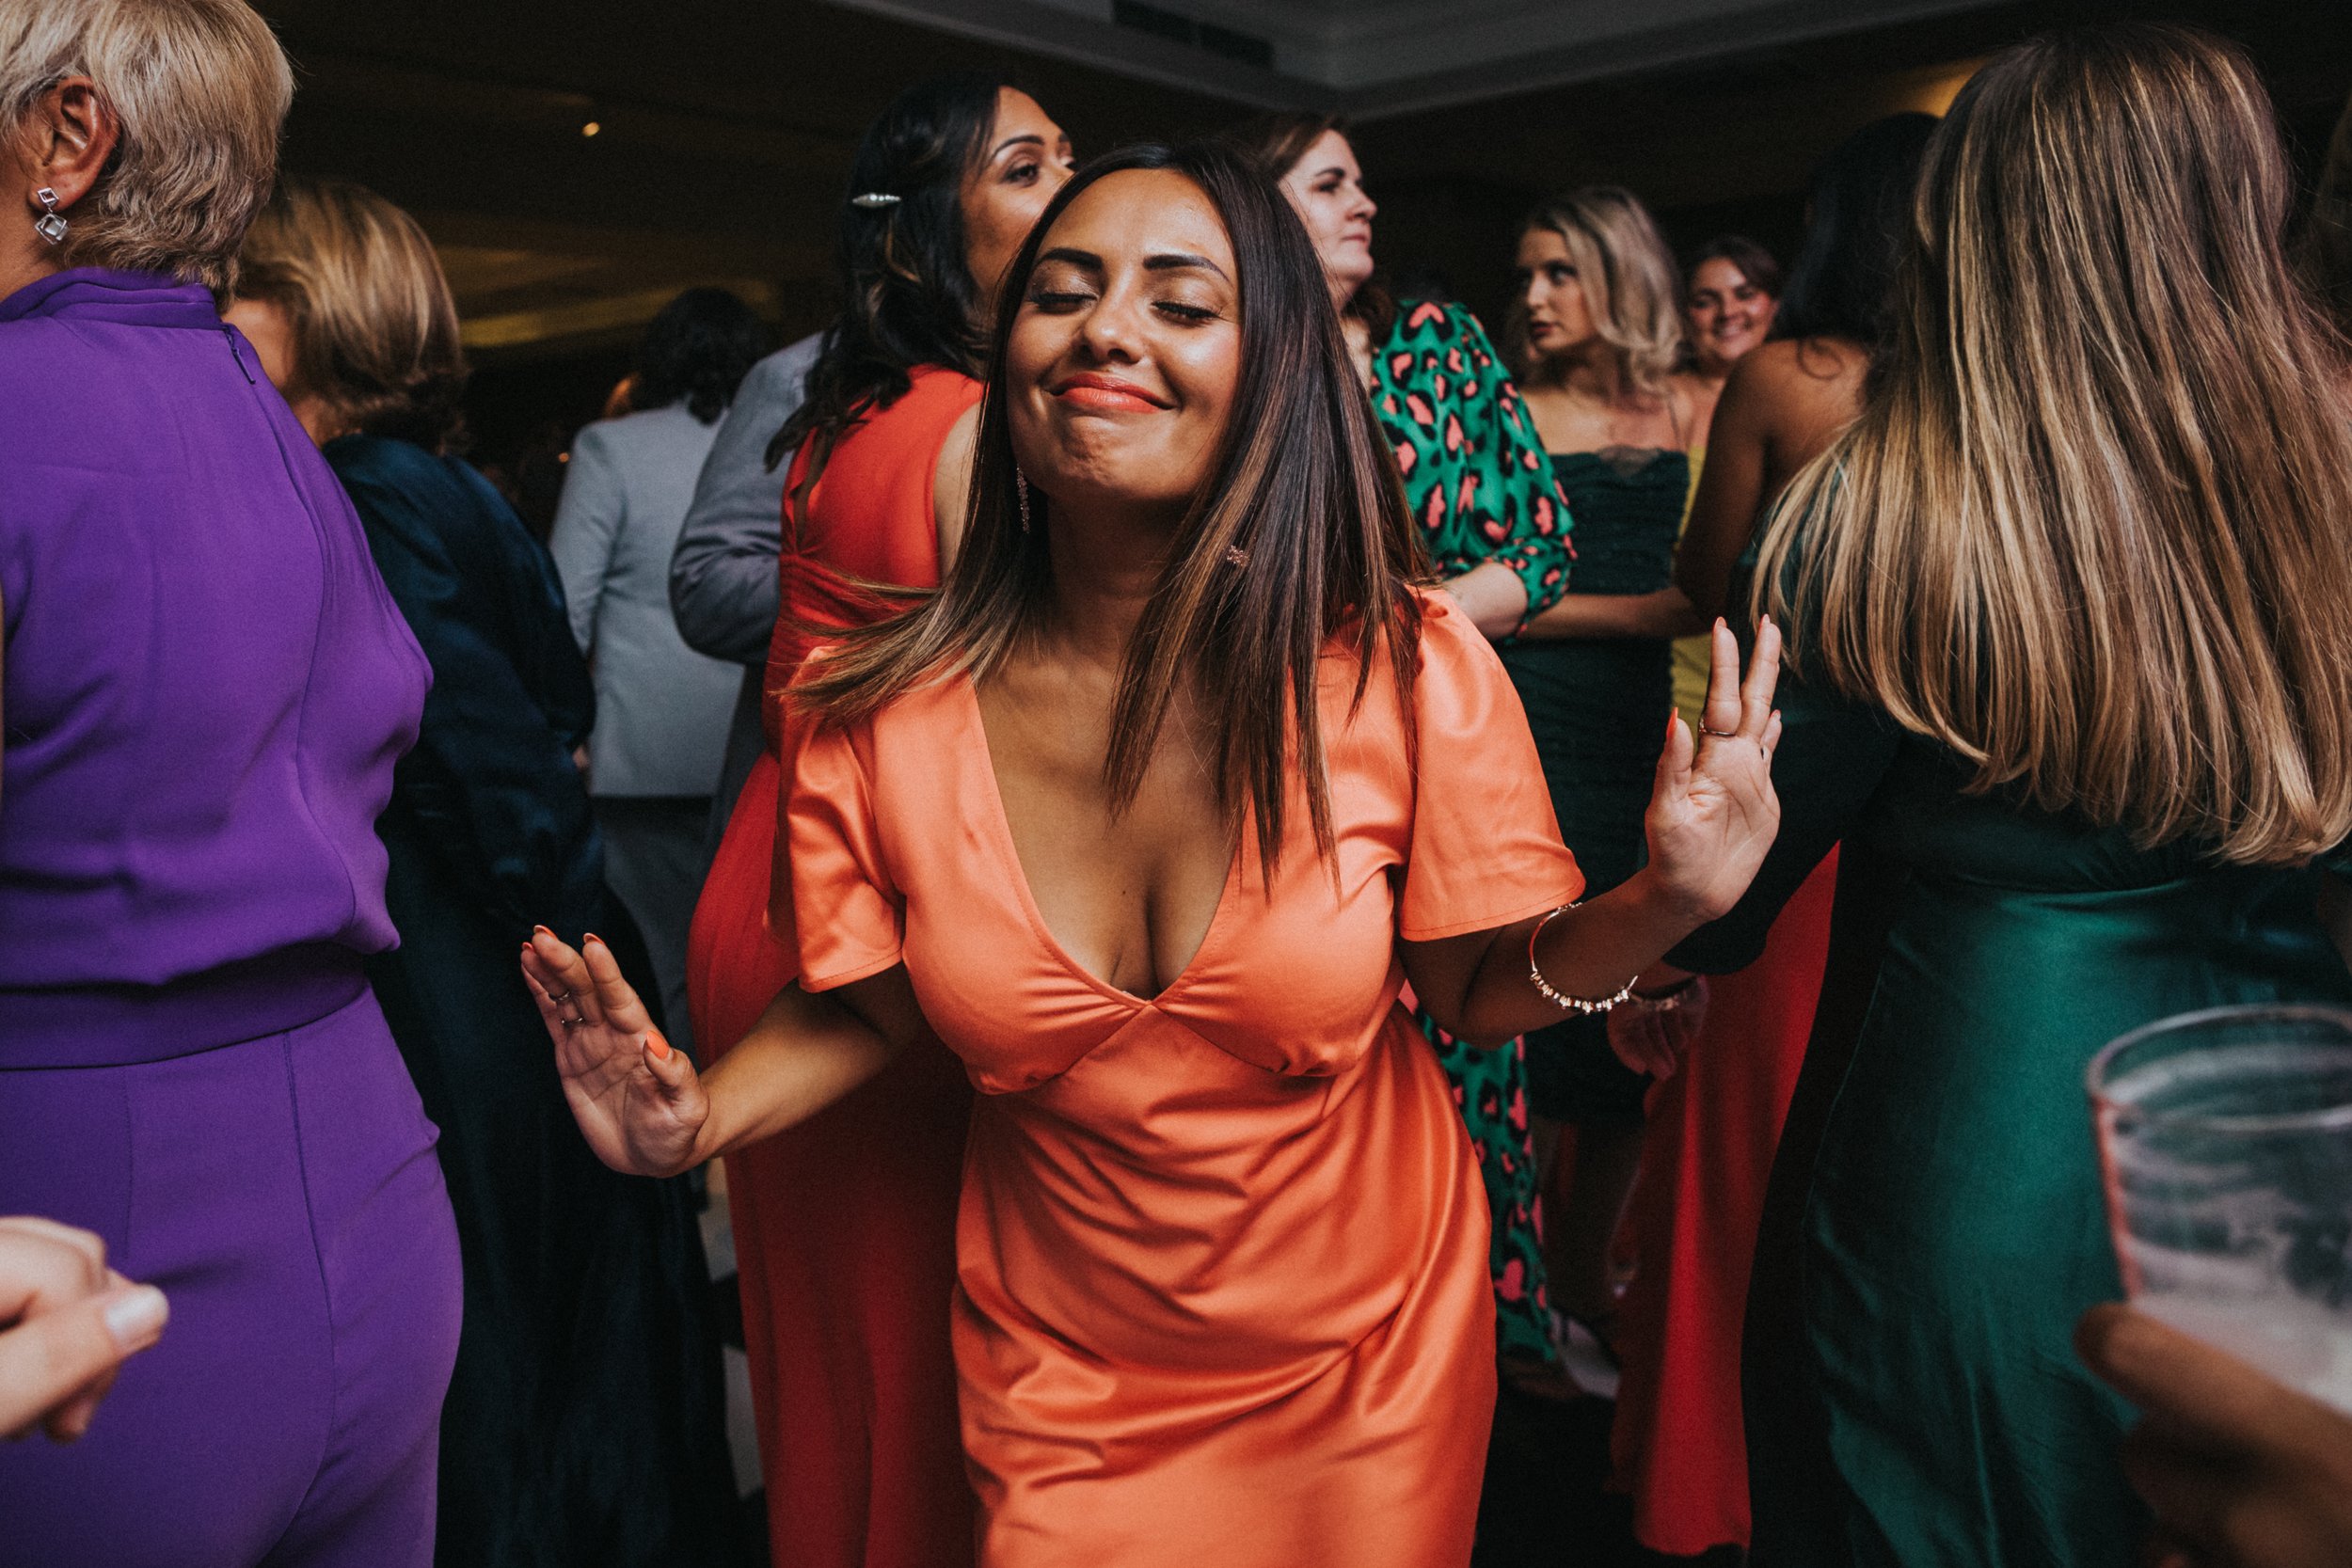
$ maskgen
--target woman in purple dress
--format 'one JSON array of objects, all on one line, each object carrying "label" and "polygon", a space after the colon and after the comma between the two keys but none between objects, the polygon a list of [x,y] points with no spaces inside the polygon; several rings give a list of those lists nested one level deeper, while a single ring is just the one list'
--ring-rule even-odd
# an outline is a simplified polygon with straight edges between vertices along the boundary
[{"label": "woman in purple dress", "polygon": [[123,1369],[87,1439],[0,1448],[0,1564],[8,1568],[421,1568],[431,1558],[437,1413],[455,1351],[459,1307],[456,1241],[429,1124],[366,983],[363,961],[394,942],[384,901],[386,854],[372,827],[419,721],[428,668],[382,584],[349,501],[240,337],[216,319],[242,232],[267,192],[292,81],[272,34],[242,0],[0,0],[0,1212],[41,1213],[101,1235],[116,1268],[167,1293],[172,1324],[157,1347]]}]

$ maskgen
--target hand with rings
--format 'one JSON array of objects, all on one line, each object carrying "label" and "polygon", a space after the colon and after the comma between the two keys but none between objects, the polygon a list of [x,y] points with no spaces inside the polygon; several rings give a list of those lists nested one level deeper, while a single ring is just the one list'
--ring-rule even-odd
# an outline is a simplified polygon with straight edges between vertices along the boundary
[{"label": "hand with rings", "polygon": [[556,1050],[558,1071],[568,1101],[593,1150],[611,1167],[634,1174],[666,1177],[697,1164],[696,1143],[709,1111],[699,1078],[689,1058],[669,1047],[603,941],[590,934],[577,950],[542,926],[521,950],[522,972]]}]

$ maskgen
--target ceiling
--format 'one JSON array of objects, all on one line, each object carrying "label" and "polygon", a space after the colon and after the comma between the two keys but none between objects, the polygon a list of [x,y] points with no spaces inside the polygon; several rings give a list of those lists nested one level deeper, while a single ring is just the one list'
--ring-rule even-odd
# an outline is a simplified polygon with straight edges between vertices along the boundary
[{"label": "ceiling", "polygon": [[1994,0],[833,0],[849,8],[888,16],[1264,106],[1343,108],[1359,121],[1499,96],[1527,88],[1584,81],[1916,18],[1988,8]]},{"label": "ceiling", "polygon": [[[442,252],[477,363],[489,369],[626,345],[677,289],[712,282],[735,289],[788,335],[813,329],[831,313],[831,242],[850,156],[865,122],[907,83],[944,70],[993,68],[1024,82],[1088,153],[1137,138],[1196,135],[1271,103],[1346,107],[1376,197],[1384,262],[1446,275],[1473,307],[1491,309],[1518,215],[1540,193],[1603,179],[1630,185],[1659,208],[1677,240],[1734,226],[1782,245],[1794,235],[1798,192],[1819,153],[1864,121],[1899,107],[1941,108],[1979,57],[2042,26],[2122,11],[2201,19],[2249,43],[2299,137],[2321,141],[2352,80],[2347,0],[1148,0],[1166,37],[1133,26],[1136,0],[257,0],[295,57],[299,87],[285,153],[291,171],[358,179],[416,213]],[[1217,27],[1262,40],[1262,64],[1244,61]]]}]

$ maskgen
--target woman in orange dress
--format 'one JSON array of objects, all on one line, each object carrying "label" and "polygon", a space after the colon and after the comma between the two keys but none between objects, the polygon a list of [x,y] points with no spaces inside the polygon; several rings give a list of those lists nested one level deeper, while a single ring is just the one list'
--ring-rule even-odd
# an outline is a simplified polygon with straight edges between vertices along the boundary
[{"label": "woman in orange dress", "polygon": [[1279,192],[1225,151],[1143,148],[1098,161],[1056,198],[1007,278],[966,545],[939,594],[910,613],[846,635],[806,664],[787,708],[787,875],[770,918],[800,977],[706,1079],[660,1039],[603,949],[539,938],[525,958],[591,1146],[623,1169],[669,1171],[798,1122],[934,1040],[955,1052],[977,1089],[958,1228],[955,1356],[985,1568],[1457,1567],[1468,1561],[1495,1382],[1484,1202],[1470,1149],[1433,1053],[1396,999],[1405,982],[1456,1037],[1497,1044],[1567,1009],[1608,1007],[1678,936],[1745,887],[1778,821],[1769,776],[1777,636],[1767,629],[1744,689],[1721,632],[1704,742],[1668,714],[1646,870],[1584,907],[1511,684],[1469,617],[1419,577],[1414,524],[1380,447],[1309,241]]},{"label": "woman in orange dress", "polygon": [[[774,1560],[790,1568],[962,1568],[972,1562],[972,1497],[963,1478],[946,1312],[954,1284],[954,1225],[971,1091],[952,1054],[937,1047],[906,1053],[872,1082],[791,1132],[730,1151],[728,1189]],[[1031,98],[988,76],[940,78],[908,90],[873,123],[858,151],[842,216],[845,313],[810,373],[806,399],[776,444],[798,451],[787,476],[781,614],[771,647],[767,688],[783,690],[805,655],[812,625],[860,625],[895,607],[864,584],[933,586],[961,525],[991,289],[1071,165],[1067,138]],[[765,932],[778,816],[777,713],[767,714],[771,748],[750,774],[706,885],[691,932],[689,990],[696,1035],[721,1058],[792,978],[795,963]]]}]

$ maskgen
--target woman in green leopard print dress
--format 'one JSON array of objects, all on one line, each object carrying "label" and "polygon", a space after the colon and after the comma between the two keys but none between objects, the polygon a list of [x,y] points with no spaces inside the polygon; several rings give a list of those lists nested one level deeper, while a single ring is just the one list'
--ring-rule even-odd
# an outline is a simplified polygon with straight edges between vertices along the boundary
[{"label": "woman in green leopard print dress", "polygon": [[[1343,123],[1334,118],[1278,115],[1236,140],[1284,188],[1321,254],[1381,428],[1390,439],[1425,546],[1447,589],[1492,641],[1506,643],[1528,618],[1555,603],[1567,589],[1570,519],[1542,443],[1500,357],[1475,317],[1458,306],[1430,302],[1394,305],[1371,285],[1371,221],[1374,212]],[[1531,1148],[1522,1042],[1492,1051],[1457,1043],[1424,1016],[1420,1020],[1447,1073],[1477,1154],[1490,1208],[1499,1353],[1505,1362],[1549,1364],[1557,1357],[1540,1244],[1536,1175]]]}]

